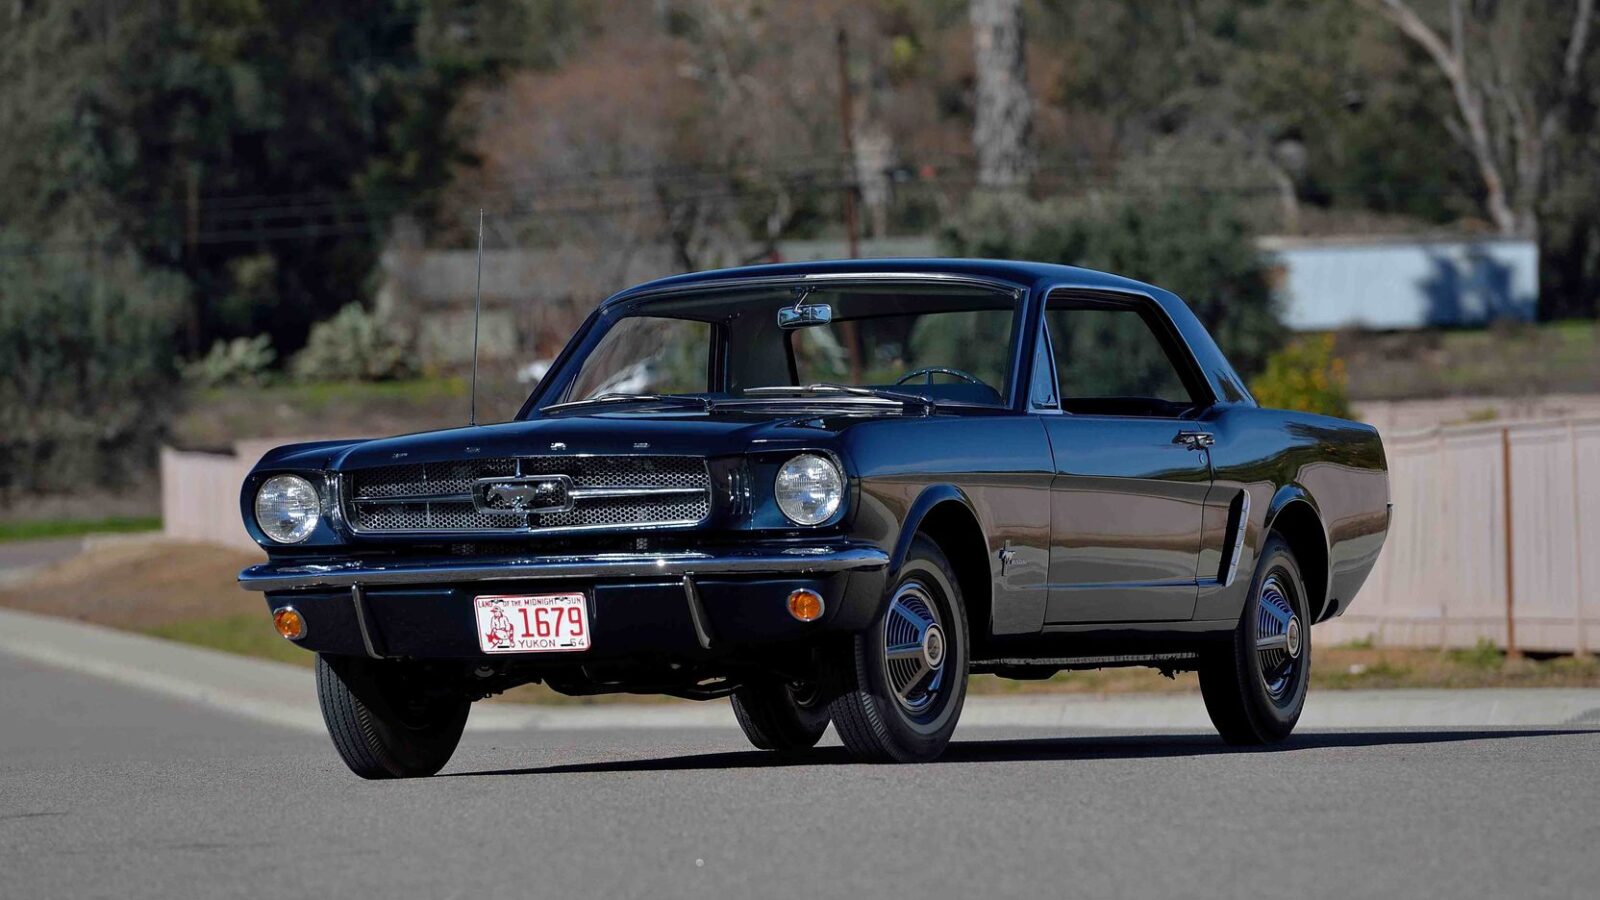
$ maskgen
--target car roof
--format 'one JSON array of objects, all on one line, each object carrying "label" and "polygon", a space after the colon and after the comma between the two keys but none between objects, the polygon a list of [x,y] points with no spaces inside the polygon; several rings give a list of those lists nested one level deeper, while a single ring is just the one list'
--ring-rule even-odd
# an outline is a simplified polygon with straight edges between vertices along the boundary
[{"label": "car roof", "polygon": [[994,259],[943,258],[892,258],[831,260],[755,265],[703,271],[665,277],[630,287],[608,298],[603,306],[657,291],[712,285],[723,282],[771,278],[798,278],[817,275],[884,274],[927,275],[955,275],[1011,282],[1021,287],[1031,287],[1041,281],[1069,284],[1074,287],[1131,290],[1146,294],[1158,292],[1153,286],[1119,276],[1090,269],[1048,263]]},{"label": "car roof", "polygon": [[1050,263],[997,259],[947,258],[893,258],[809,261],[736,267],[675,275],[639,284],[611,296],[595,311],[597,316],[609,306],[659,292],[762,279],[804,278],[808,276],[853,275],[960,276],[997,281],[1036,291],[1053,288],[1115,291],[1146,296],[1163,309],[1191,353],[1216,397],[1229,402],[1255,403],[1244,381],[1229,363],[1206,328],[1181,298],[1159,287],[1101,271]]}]

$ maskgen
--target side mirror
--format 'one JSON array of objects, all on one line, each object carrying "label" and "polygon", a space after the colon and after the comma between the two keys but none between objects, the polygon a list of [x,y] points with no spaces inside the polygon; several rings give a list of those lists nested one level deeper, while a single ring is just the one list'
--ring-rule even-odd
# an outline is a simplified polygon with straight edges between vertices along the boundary
[{"label": "side mirror", "polygon": [[806,304],[803,297],[793,306],[779,308],[777,315],[777,322],[780,329],[789,330],[821,326],[831,323],[833,314],[831,306],[827,304]]}]

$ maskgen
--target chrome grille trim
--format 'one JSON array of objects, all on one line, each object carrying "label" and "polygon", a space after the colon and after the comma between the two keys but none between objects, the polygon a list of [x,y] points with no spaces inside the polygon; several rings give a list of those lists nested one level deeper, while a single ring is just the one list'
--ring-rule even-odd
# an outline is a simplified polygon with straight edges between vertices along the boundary
[{"label": "chrome grille trim", "polygon": [[[381,466],[342,472],[341,504],[351,533],[376,535],[555,534],[695,527],[709,518],[712,501],[711,477],[704,458],[654,455],[572,456],[513,457]],[[473,487],[480,479],[536,477],[561,474],[570,480],[570,509],[540,512],[480,508]]]}]

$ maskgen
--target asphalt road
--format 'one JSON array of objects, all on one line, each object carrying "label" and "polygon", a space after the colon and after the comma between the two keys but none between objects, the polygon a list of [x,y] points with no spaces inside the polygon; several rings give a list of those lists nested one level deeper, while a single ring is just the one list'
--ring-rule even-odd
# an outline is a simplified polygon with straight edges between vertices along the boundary
[{"label": "asphalt road", "polygon": [[464,896],[575,897],[991,897],[1000,896],[1593,897],[1600,892],[1600,732],[1548,730],[1311,733],[1276,752],[1231,752],[1210,735],[1050,734],[1023,730],[963,732],[944,762],[919,766],[858,766],[827,748],[810,764],[782,764],[744,747],[736,731],[628,730],[470,734],[444,775],[430,780],[369,784],[347,774],[326,740],[0,655],[0,897]]},{"label": "asphalt road", "polygon": [[80,535],[72,537],[17,541],[0,541],[0,586],[23,581],[38,568],[76,555],[82,551],[84,540]]}]

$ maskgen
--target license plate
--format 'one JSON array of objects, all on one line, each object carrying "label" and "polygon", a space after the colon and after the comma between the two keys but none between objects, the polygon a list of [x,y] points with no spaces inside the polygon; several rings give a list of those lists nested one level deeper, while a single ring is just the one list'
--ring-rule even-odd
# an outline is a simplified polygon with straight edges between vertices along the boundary
[{"label": "license plate", "polygon": [[580,593],[540,595],[488,595],[475,597],[475,609],[479,644],[483,652],[490,654],[583,651],[590,648],[590,635],[585,594]]}]

